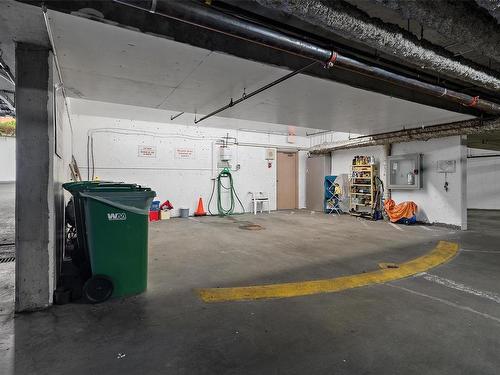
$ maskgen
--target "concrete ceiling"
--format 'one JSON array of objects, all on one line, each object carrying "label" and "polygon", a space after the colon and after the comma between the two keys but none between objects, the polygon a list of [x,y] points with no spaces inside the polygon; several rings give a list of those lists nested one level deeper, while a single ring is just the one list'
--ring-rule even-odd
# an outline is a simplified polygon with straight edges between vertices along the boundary
[{"label": "concrete ceiling", "polygon": [[[390,0],[344,0],[365,12],[371,17],[379,18],[386,23],[399,26],[402,30],[406,30],[413,34],[420,39],[424,39],[450,52],[457,58],[461,57],[486,67],[496,70],[497,75],[500,70],[500,65],[498,43],[500,36],[500,31],[494,19],[479,10],[472,0],[430,2],[424,0],[412,1]],[[498,1],[483,0],[476,3],[483,5],[496,3],[498,9]],[[468,18],[462,15],[467,14]]]},{"label": "concrete ceiling", "polygon": [[[229,102],[230,98],[240,98],[245,88],[247,93],[288,73],[287,70],[179,43],[166,39],[70,15],[51,11],[49,16],[65,85],[70,96],[77,98],[169,110],[205,114]],[[299,75],[219,115],[225,117],[319,129],[328,129],[366,134],[464,119],[468,116],[374,93],[330,81],[303,75]]]}]

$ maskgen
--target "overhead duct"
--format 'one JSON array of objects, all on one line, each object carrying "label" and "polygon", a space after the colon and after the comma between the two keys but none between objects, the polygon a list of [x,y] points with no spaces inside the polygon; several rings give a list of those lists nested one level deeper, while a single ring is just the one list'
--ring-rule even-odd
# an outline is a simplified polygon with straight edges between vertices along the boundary
[{"label": "overhead duct", "polygon": [[419,92],[480,110],[487,113],[500,114],[500,105],[493,102],[445,88],[400,75],[375,66],[369,65],[357,60],[341,55],[336,52],[318,45],[251,22],[227,15],[208,6],[185,1],[157,0],[114,0],[115,2],[134,7],[142,10],[161,15],[165,17],[261,45],[323,63],[327,67],[337,67],[382,80]]},{"label": "overhead duct", "polygon": [[500,6],[498,2],[497,1],[487,0],[475,0],[477,4],[487,10],[489,14],[495,18],[499,23],[500,21]]},{"label": "overhead duct", "polygon": [[418,128],[408,129],[390,132],[357,137],[349,140],[325,143],[311,147],[308,151],[312,154],[324,154],[339,150],[391,144],[415,141],[426,141],[430,139],[461,135],[467,135],[485,133],[500,130],[500,118],[484,121],[480,119],[475,119]]},{"label": "overhead duct", "polygon": [[[500,35],[496,20],[479,10],[472,1],[428,1],[422,0],[412,1],[390,0],[365,0],[368,6],[375,4],[388,8],[400,15],[404,19],[410,19],[417,22],[427,29],[431,29],[462,46],[462,52],[472,48],[476,52],[500,62],[500,51],[498,47],[500,43]],[[477,1],[482,7],[488,3],[494,4],[491,0]],[[353,4],[360,4],[355,0]],[[495,2],[498,9],[498,1]]]},{"label": "overhead duct", "polygon": [[[479,52],[488,44],[488,54],[498,55],[498,39],[496,30],[486,18],[473,11],[467,1],[391,0],[278,0],[252,0],[269,12],[279,12],[286,16],[306,23],[326,34],[334,34],[357,44],[363,44],[388,55],[443,78],[447,77],[460,80],[496,92],[500,89],[500,78],[490,71],[485,71],[476,65],[464,60],[458,61],[450,51],[432,44],[423,38],[424,29],[422,27],[420,38],[394,24],[386,23],[375,17],[370,17],[363,9],[373,8],[372,1],[389,7],[394,3],[406,8],[411,8],[416,12],[427,9],[427,14],[419,15],[427,21],[419,23],[426,26],[425,34],[433,28],[438,32],[448,34],[446,40],[450,39],[462,44],[469,42],[472,48]],[[404,15],[403,18],[415,20],[418,16],[413,12]],[[235,4],[239,0],[223,0]],[[359,8],[349,3],[360,4]],[[457,12],[458,7],[462,10]]]}]

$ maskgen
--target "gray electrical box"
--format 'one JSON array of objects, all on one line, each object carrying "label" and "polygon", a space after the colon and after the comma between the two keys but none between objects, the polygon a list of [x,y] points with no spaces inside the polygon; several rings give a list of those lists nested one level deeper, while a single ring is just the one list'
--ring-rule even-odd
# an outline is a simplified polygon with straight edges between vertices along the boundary
[{"label": "gray electrical box", "polygon": [[388,184],[387,188],[395,190],[402,189],[410,190],[411,189],[421,189],[423,186],[422,159],[422,154],[408,154],[404,155],[388,156]]},{"label": "gray electrical box", "polygon": [[324,154],[322,155],[310,155],[307,160],[306,165],[306,205],[307,209],[317,211],[324,211],[324,180],[326,176],[331,174],[331,154]]}]

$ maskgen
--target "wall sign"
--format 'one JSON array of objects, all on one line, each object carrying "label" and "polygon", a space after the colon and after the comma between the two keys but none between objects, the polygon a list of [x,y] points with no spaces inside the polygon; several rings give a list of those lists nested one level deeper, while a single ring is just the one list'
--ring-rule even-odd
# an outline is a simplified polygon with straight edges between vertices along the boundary
[{"label": "wall sign", "polygon": [[138,157],[143,157],[156,158],[156,147],[154,146],[149,146],[139,145],[138,148]]},{"label": "wall sign", "polygon": [[456,160],[438,160],[437,165],[437,172],[440,173],[455,173],[456,171]]},{"label": "wall sign", "polygon": [[175,153],[174,155],[176,159],[195,159],[195,151],[193,148],[189,148],[183,147],[185,148],[177,148],[175,149]]}]

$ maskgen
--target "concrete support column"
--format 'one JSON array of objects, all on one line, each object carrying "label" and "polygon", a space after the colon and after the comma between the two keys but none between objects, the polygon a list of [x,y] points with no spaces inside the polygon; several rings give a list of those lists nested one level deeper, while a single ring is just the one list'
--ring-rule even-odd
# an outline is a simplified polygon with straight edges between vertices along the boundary
[{"label": "concrete support column", "polygon": [[16,144],[16,294],[16,311],[30,311],[46,307],[51,303],[53,286],[54,240],[54,226],[55,218],[53,212],[54,203],[53,182],[53,149],[54,135],[53,112],[52,55],[47,47],[23,43],[17,43],[16,48],[16,111],[17,115]]},{"label": "concrete support column", "polygon": [[468,215],[467,208],[468,210],[467,193],[467,156],[467,135],[461,135],[460,138],[460,159],[459,166],[461,177],[460,187],[461,195],[460,203],[461,207],[461,230],[468,230]]}]

